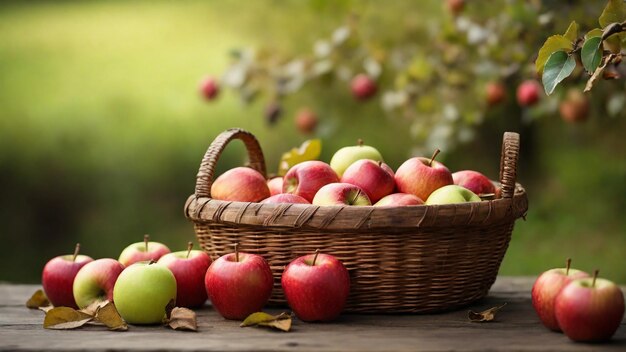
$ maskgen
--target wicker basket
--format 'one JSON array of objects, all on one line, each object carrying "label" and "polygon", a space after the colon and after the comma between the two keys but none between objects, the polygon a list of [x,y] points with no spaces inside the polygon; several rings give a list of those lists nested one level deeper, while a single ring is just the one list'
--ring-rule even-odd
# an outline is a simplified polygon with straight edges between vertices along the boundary
[{"label": "wicker basket", "polygon": [[211,199],[210,191],[216,164],[223,150],[230,141],[237,139],[243,140],[249,155],[250,166],[266,175],[265,161],[259,144],[254,135],[240,129],[229,129],[218,136],[209,147],[201,163],[194,194],[190,196],[185,205],[185,216],[193,221],[199,244],[214,259],[232,251],[236,242],[243,251],[260,254],[269,262],[275,278],[275,285],[270,304],[285,304],[280,279],[284,267],[295,258],[319,250],[337,256],[348,269],[351,277],[351,291],[345,311],[365,313],[418,313],[435,312],[459,308],[485,296],[496,278],[500,264],[508,246],[515,220],[524,215],[528,207],[526,194],[521,185],[515,183],[519,148],[519,134],[508,132],[504,134],[500,170],[501,198],[488,201],[447,205],[429,205],[394,207],[319,206],[303,204],[265,204],[245,202],[234,202]]}]

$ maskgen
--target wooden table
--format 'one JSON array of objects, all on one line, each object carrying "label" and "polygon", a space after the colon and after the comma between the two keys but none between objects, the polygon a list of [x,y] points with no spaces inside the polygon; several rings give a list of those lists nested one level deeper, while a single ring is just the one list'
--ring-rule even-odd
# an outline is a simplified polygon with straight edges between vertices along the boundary
[{"label": "wooden table", "polygon": [[[530,294],[533,278],[499,277],[487,298],[462,310],[434,315],[344,315],[336,323],[310,324],[295,320],[291,333],[286,333],[256,328],[240,328],[237,322],[225,321],[209,306],[197,311],[198,315],[199,332],[173,331],[160,326],[150,327],[130,326],[127,332],[110,332],[99,326],[87,326],[77,330],[65,331],[47,330],[42,328],[44,312],[27,309],[24,304],[28,297],[39,287],[35,285],[18,285],[0,284],[0,350],[111,351],[121,350],[142,351],[192,350],[197,351],[419,351],[484,351],[488,350],[511,351],[626,351],[626,321],[622,324],[611,342],[599,345],[575,343],[568,340],[564,335],[548,331],[540,323],[531,306]],[[494,323],[470,323],[467,317],[468,309],[478,311],[504,303],[508,303],[498,314]]]}]

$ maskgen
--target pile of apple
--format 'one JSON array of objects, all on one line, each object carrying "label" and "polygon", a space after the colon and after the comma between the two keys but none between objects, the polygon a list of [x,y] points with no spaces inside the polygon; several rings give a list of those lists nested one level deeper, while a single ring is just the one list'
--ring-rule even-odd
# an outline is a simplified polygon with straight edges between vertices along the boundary
[{"label": "pile of apple", "polygon": [[435,160],[440,150],[436,150],[432,157],[414,157],[405,161],[395,172],[384,162],[382,156],[378,150],[359,141],[358,145],[341,148],[333,156],[329,164],[316,160],[302,162],[291,167],[283,177],[276,177],[266,180],[262,174],[255,170],[245,167],[237,167],[227,171],[215,179],[211,187],[211,196],[217,200],[271,203],[298,203],[319,205],[392,206],[447,204],[481,201],[481,196],[495,196],[499,190],[486,176],[477,171],[465,170],[453,173],[441,163]]},{"label": "pile of apple", "polygon": [[[83,309],[98,301],[110,301],[114,303],[121,317],[129,324],[158,324],[163,321],[167,307],[174,302],[177,307],[200,308],[210,298],[212,305],[224,318],[242,320],[251,314],[260,311],[270,298],[274,284],[273,273],[264,258],[258,255],[239,252],[235,245],[235,252],[220,257],[213,262],[207,254],[200,250],[193,250],[191,241],[186,251],[172,252],[163,244],[150,241],[146,234],[143,242],[133,243],[123,250],[118,260],[107,258],[94,260],[88,256],[79,254],[79,245],[77,244],[74,254],[55,257],[44,266],[41,283],[51,305]],[[347,300],[350,283],[347,269],[334,256],[316,253],[294,259],[285,269],[282,275],[282,287],[289,305],[299,319],[305,321],[331,321],[339,316]]]},{"label": "pile of apple", "polygon": [[583,271],[569,268],[572,261],[568,258],[566,268],[558,268],[549,270],[541,274],[533,285],[532,292],[532,304],[541,321],[548,329],[559,332],[564,332],[572,341],[587,342],[599,342],[609,340],[617,330],[624,316],[624,296],[619,286],[606,279],[598,278],[598,270],[595,271],[593,277]]}]

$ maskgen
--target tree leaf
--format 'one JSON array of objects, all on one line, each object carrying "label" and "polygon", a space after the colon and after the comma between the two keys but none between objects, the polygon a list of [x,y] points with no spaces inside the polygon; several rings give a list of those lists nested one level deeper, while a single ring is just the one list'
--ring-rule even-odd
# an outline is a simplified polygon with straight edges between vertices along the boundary
[{"label": "tree leaf", "polygon": [[573,55],[569,55],[563,51],[557,51],[552,54],[545,64],[542,80],[545,91],[547,95],[551,95],[557,85],[571,74],[576,66],[576,62]]},{"label": "tree leaf", "polygon": [[55,307],[46,313],[44,321],[43,327],[47,329],[58,329],[62,330],[69,329],[74,329],[82,326],[93,319],[92,316],[68,307]]},{"label": "tree leaf", "polygon": [[167,325],[174,330],[197,331],[197,322],[196,313],[190,309],[179,307],[175,307],[171,312],[169,320]]},{"label": "tree leaf", "polygon": [[470,310],[468,313],[468,317],[471,322],[487,322],[492,321],[495,319],[495,315],[500,309],[507,305],[506,301],[505,303],[499,306],[494,307],[478,313],[475,312]]},{"label": "tree leaf", "polygon": [[557,51],[565,51],[567,52],[573,50],[573,44],[569,39],[562,35],[553,35],[547,39],[539,51],[538,56],[535,62],[536,70],[538,73],[542,73],[546,62],[552,54]]},{"label": "tree leaf", "polygon": [[261,326],[273,328],[286,332],[290,330],[292,322],[291,315],[285,312],[275,316],[269,314],[264,312],[256,312],[248,316],[240,325],[240,327],[257,326]]},{"label": "tree leaf", "polygon": [[43,307],[50,306],[51,304],[47,298],[47,297],[43,291],[43,290],[40,289],[33,293],[33,294],[28,300],[25,305],[30,309],[37,309]]},{"label": "tree leaf", "polygon": [[581,51],[581,60],[586,71],[591,73],[595,71],[599,65],[602,57],[602,51],[600,47],[602,42],[601,37],[591,37],[585,41]]},{"label": "tree leaf", "polygon": [[113,302],[106,301],[105,304],[97,307],[94,316],[96,320],[104,324],[109,330],[116,331],[124,331],[128,330],[128,325],[122,318],[116,308]]},{"label": "tree leaf", "polygon": [[625,21],[623,20],[626,19],[626,5],[623,0],[609,0],[600,17],[599,18],[599,23],[603,28],[607,26],[612,23]]},{"label": "tree leaf", "polygon": [[564,37],[571,41],[572,43],[576,41],[578,39],[579,25],[575,22],[577,21],[572,21],[564,35]]},{"label": "tree leaf", "polygon": [[321,152],[321,140],[318,139],[306,140],[299,148],[293,148],[289,151],[283,154],[279,164],[278,175],[283,177],[289,169],[295,165],[302,162],[310,160],[314,160],[318,159]]}]

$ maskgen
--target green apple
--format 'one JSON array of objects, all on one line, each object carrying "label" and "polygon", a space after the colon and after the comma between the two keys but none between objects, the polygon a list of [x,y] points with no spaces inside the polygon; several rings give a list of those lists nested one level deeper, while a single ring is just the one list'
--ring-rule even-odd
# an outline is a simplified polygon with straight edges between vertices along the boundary
[{"label": "green apple", "polygon": [[335,171],[337,175],[341,178],[346,169],[353,163],[362,159],[368,159],[376,161],[383,161],[382,156],[378,150],[371,146],[363,145],[363,141],[359,139],[356,146],[343,147],[336,152],[331,159],[330,164],[331,168]]},{"label": "green apple", "polygon": [[165,309],[169,302],[176,299],[177,288],[176,279],[170,270],[164,265],[153,262],[138,262],[128,267],[122,272],[118,278],[113,291],[113,299],[119,313],[125,321],[131,324],[157,324],[161,323],[165,315]]},{"label": "green apple", "polygon": [[481,201],[480,197],[471,191],[461,186],[455,185],[448,185],[440,188],[431,193],[425,203],[426,205],[443,204],[449,204],[469,202],[479,202]]}]

